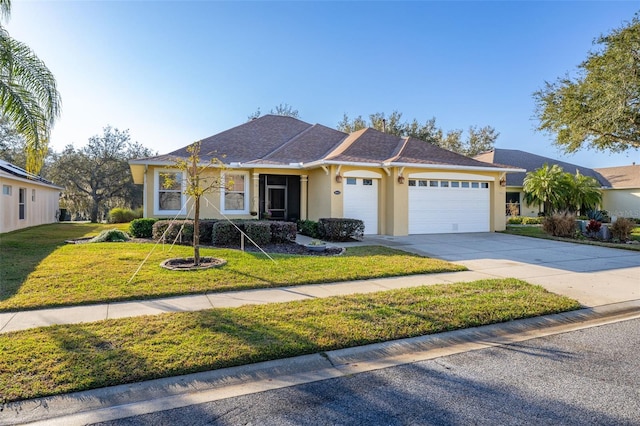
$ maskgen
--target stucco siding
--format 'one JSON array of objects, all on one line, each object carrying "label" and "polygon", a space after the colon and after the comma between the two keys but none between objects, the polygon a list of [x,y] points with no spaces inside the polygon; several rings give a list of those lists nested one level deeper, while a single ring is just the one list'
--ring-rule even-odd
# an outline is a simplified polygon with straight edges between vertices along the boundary
[{"label": "stucco siding", "polygon": [[[8,232],[24,228],[45,224],[53,223],[58,220],[59,208],[59,197],[61,189],[49,186],[31,182],[25,179],[16,179],[6,176],[0,176],[0,191],[5,185],[11,188],[11,196],[0,192],[0,233]],[[19,200],[21,187],[24,191],[24,218],[20,220],[19,213]]]},{"label": "stucco siding", "polygon": [[603,191],[603,200],[602,204],[604,209],[608,211],[610,215],[620,217],[627,217],[640,218],[640,188],[633,189],[608,189]]}]

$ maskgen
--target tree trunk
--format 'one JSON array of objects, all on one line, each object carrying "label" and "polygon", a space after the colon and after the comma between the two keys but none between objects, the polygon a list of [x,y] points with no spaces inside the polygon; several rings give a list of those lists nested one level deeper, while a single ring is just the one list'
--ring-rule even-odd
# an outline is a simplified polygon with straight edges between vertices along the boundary
[{"label": "tree trunk", "polygon": [[194,266],[199,266],[200,264],[199,239],[200,241],[199,230],[199,218],[200,202],[200,198],[201,197],[197,196],[193,198],[195,203],[194,224],[193,237],[194,259]]},{"label": "tree trunk", "polygon": [[94,200],[94,202],[93,202],[90,214],[90,221],[93,223],[97,223],[98,221],[99,208],[99,204],[98,202]]}]

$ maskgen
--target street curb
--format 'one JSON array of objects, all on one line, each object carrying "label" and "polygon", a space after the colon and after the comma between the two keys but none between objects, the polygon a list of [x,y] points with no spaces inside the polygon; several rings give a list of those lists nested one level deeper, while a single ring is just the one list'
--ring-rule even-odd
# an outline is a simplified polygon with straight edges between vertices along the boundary
[{"label": "street curb", "polygon": [[631,319],[640,318],[640,299],[562,313],[471,328],[302,356],[149,381],[4,404],[0,406],[0,425],[26,424],[73,425],[113,420],[259,392],[323,380],[475,350],[504,345],[522,341]]}]

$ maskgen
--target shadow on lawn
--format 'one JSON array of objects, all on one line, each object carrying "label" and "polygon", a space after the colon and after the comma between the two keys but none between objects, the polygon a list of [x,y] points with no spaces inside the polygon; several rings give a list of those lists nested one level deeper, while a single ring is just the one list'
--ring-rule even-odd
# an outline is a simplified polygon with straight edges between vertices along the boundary
[{"label": "shadow on lawn", "polygon": [[9,299],[15,295],[23,284],[40,263],[58,248],[66,244],[65,240],[80,238],[88,233],[97,233],[103,226],[99,224],[83,223],[63,223],[65,222],[27,228],[8,233],[0,234],[0,279],[0,302]]}]

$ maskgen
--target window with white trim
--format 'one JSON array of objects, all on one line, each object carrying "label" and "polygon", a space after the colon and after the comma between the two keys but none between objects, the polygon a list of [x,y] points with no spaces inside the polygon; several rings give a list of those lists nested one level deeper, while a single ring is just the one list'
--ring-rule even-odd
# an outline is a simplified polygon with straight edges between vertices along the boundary
[{"label": "window with white trim", "polygon": [[356,178],[351,177],[347,177],[346,182],[347,185],[356,185],[357,181],[356,182]]},{"label": "window with white trim", "polygon": [[36,190],[34,189],[32,189],[32,194],[31,199],[32,197],[32,202],[35,202],[36,200]]},{"label": "window with white trim", "polygon": [[12,194],[12,186],[10,185],[3,185],[3,194],[6,195],[11,196]]},{"label": "window with white trim", "polygon": [[245,214],[249,213],[249,172],[234,172],[225,173],[224,178],[224,191],[221,191],[221,209],[223,213],[232,214]]},{"label": "window with white trim", "polygon": [[156,199],[154,209],[156,214],[177,214],[183,211],[184,201],[185,201],[184,192],[183,172],[174,170],[155,170],[155,189]]},{"label": "window with white trim", "polygon": [[18,203],[19,213],[19,220],[23,220],[26,219],[26,205],[27,189],[25,188],[19,188],[19,199]]}]

